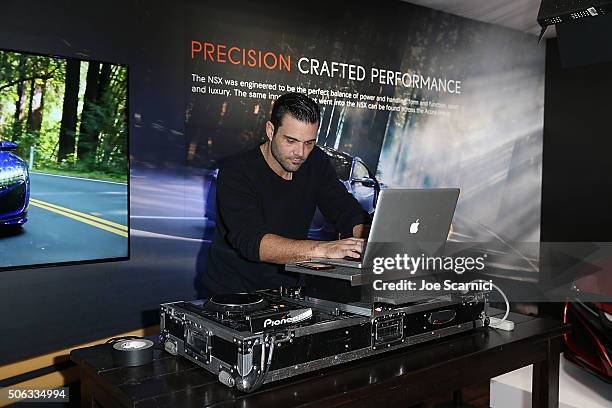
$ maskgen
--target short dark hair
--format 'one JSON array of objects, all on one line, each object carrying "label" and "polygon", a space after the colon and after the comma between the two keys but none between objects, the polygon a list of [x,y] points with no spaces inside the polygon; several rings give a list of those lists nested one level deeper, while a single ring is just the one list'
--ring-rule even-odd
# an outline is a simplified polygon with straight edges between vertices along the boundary
[{"label": "short dark hair", "polygon": [[282,123],[282,119],[286,113],[291,115],[291,116],[299,121],[310,124],[319,123],[320,119],[320,110],[318,104],[312,99],[301,93],[288,93],[279,97],[274,103],[270,119],[271,122],[274,126],[274,134]]}]

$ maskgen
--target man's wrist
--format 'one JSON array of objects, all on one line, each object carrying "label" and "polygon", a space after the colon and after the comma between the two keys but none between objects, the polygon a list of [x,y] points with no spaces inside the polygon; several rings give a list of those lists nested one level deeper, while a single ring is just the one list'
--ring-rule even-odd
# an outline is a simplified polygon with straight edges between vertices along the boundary
[{"label": "man's wrist", "polygon": [[326,258],[326,255],[324,247],[325,242],[315,241],[314,246],[312,252],[312,257],[315,258]]}]

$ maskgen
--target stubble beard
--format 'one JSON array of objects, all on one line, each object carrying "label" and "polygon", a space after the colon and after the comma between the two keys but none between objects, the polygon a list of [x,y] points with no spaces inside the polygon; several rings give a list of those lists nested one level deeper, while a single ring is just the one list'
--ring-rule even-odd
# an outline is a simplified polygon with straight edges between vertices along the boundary
[{"label": "stubble beard", "polygon": [[296,165],[292,163],[287,163],[288,160],[285,160],[278,149],[275,142],[275,137],[274,135],[270,143],[270,149],[273,157],[285,171],[292,173],[296,171],[300,168],[303,163],[303,160],[300,164]]}]

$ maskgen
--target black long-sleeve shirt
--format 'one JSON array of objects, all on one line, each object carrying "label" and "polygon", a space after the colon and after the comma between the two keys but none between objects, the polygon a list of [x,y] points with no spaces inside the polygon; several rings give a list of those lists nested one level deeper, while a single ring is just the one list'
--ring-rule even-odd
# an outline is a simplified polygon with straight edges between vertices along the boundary
[{"label": "black long-sleeve shirt", "polygon": [[203,285],[207,294],[246,292],[267,288],[296,285],[299,281],[299,275],[284,272],[284,266],[260,261],[259,250],[261,239],[269,233],[291,239],[302,240],[307,238],[308,230],[317,205],[327,220],[336,224],[338,230],[351,237],[353,226],[367,222],[367,214],[339,180],[328,156],[316,146],[297,172],[293,173],[292,180],[285,180],[274,172],[267,163],[259,147],[223,163],[220,168],[217,180],[217,219],[214,237],[210,249],[207,269],[204,273]]}]

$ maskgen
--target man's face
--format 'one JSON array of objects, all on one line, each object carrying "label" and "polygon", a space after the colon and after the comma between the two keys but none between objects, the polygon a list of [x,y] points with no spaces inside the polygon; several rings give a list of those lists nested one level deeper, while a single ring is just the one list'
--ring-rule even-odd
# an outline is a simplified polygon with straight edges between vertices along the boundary
[{"label": "man's face", "polygon": [[307,158],[312,151],[315,145],[318,127],[317,123],[311,124],[300,121],[294,118],[289,114],[285,114],[278,129],[275,129],[271,122],[267,122],[266,127],[266,132],[270,141],[271,151],[274,158],[282,167],[286,172],[293,172],[297,171]]}]

